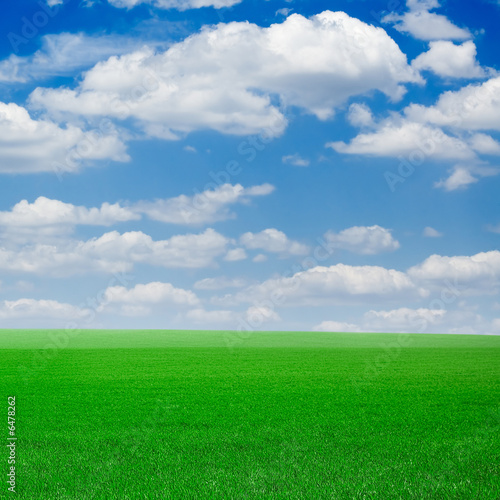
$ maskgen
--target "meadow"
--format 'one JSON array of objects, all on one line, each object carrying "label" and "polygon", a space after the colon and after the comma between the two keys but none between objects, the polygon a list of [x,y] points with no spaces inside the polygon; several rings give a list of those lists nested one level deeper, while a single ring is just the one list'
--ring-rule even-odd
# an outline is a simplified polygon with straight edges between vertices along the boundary
[{"label": "meadow", "polygon": [[[0,330],[0,387],[6,416],[8,396],[16,396],[17,464],[17,498],[42,500],[63,499],[395,499],[500,499],[500,340],[499,336],[362,334],[294,332],[256,332],[241,337],[229,332],[177,331],[83,331],[70,338],[60,331]],[[0,498],[12,497],[3,482]],[[7,471],[7,452],[0,468]]]}]

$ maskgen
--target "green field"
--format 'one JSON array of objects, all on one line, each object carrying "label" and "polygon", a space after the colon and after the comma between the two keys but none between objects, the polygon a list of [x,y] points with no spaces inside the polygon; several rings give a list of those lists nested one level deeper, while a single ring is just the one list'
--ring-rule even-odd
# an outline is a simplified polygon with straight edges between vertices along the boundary
[{"label": "green field", "polygon": [[[306,333],[253,333],[242,336],[226,332],[127,331],[85,331],[70,336],[60,331],[0,331],[0,384],[6,423],[7,396],[16,396],[17,467],[17,498],[42,500],[63,499],[451,499],[500,499],[500,337],[480,336]],[[14,497],[3,480],[0,498]],[[1,473],[7,472],[7,452]]]}]

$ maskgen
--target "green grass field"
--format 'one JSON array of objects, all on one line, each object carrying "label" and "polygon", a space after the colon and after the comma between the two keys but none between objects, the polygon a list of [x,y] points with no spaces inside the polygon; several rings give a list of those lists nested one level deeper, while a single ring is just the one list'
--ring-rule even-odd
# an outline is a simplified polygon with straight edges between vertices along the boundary
[{"label": "green grass field", "polygon": [[[84,331],[70,338],[61,331],[0,331],[0,383],[7,423],[7,396],[16,396],[17,466],[17,499],[76,499],[494,499],[500,499],[500,337],[483,336],[304,333],[252,333],[243,338],[227,332],[119,331]],[[13,497],[3,480],[0,498]],[[7,473],[7,451],[1,469]]]}]

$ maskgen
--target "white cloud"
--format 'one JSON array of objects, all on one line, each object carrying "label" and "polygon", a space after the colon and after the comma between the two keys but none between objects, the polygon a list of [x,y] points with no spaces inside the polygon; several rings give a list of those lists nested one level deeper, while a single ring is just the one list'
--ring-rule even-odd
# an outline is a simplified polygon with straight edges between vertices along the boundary
[{"label": "white cloud", "polygon": [[264,262],[268,260],[268,258],[266,255],[262,254],[257,254],[252,260],[253,262],[258,263]]},{"label": "white cloud", "polygon": [[389,14],[381,20],[386,23],[394,23],[397,30],[404,33],[408,33],[415,38],[422,40],[437,40],[441,39],[454,40],[461,40],[468,39],[472,36],[469,31],[458,27],[448,20],[445,16],[429,12],[440,6],[439,2],[434,0],[407,0],[408,12],[402,15],[396,14]]},{"label": "white cloud", "polygon": [[443,189],[446,191],[453,191],[466,188],[472,184],[477,183],[480,177],[494,176],[500,173],[498,169],[492,167],[471,164],[469,165],[457,165],[452,168],[448,177],[439,181],[434,184],[434,187]]},{"label": "white cloud", "polygon": [[379,90],[393,99],[400,99],[405,91],[403,83],[421,81],[419,75],[408,65],[406,57],[384,30],[364,23],[341,12],[326,11],[309,19],[294,13],[282,23],[263,28],[253,24],[236,22],[209,27],[160,53],[145,49],[100,63],[87,72],[78,89],[35,89],[30,98],[31,105],[56,113],[65,112],[88,116],[108,116],[120,119],[135,118],[149,135],[171,139],[195,130],[210,129],[229,134],[246,135],[265,131],[268,136],[279,136],[288,124],[284,116],[274,104],[270,96],[278,96],[283,104],[299,107],[323,120],[333,116],[335,109],[352,96],[363,94],[371,90]]},{"label": "white cloud", "polygon": [[151,202],[141,202],[124,206],[117,203],[112,204],[105,202],[99,207],[88,208],[40,196],[32,204],[23,199],[8,211],[0,211],[0,225],[11,234],[23,234],[30,236],[71,232],[74,225],[110,226],[119,222],[139,220],[143,213],[153,220],[186,225],[199,225],[234,218],[235,214],[229,211],[228,206],[237,203],[249,203],[252,197],[268,195],[273,192],[274,187],[268,184],[244,188],[240,185],[225,184],[213,190],[208,190],[190,197],[183,195],[173,198]]},{"label": "white cloud", "polygon": [[44,226],[62,226],[85,225],[108,226],[120,222],[137,220],[141,217],[134,213],[131,209],[123,207],[118,203],[113,204],[103,203],[100,208],[88,208],[67,203],[58,200],[54,200],[41,196],[36,199],[33,203],[23,200],[13,206],[11,210],[0,212],[0,227],[8,228],[12,231],[28,228],[37,232]]},{"label": "white cloud", "polygon": [[202,233],[173,236],[167,240],[154,241],[150,236],[141,232],[130,232],[121,234],[116,231],[107,233],[100,237],[84,241],[69,241],[64,244],[54,245],[38,244],[14,249],[0,248],[0,269],[5,271],[31,273],[43,275],[66,276],[91,272],[112,273],[130,271],[135,263],[141,263],[168,268],[200,268],[214,266],[216,258],[225,254],[229,240],[212,229],[208,229]]},{"label": "white cloud", "polygon": [[57,76],[71,75],[83,69],[92,67],[98,62],[113,55],[120,55],[138,49],[138,41],[122,36],[89,36],[82,33],[74,34],[68,33],[44,35],[41,39],[42,47],[32,55],[23,57],[12,55],[8,58],[0,61],[0,81],[7,82],[24,82]]},{"label": "white cloud", "polygon": [[347,118],[350,124],[357,127],[370,127],[374,125],[374,121],[372,113],[369,107],[365,104],[353,103],[349,108]]},{"label": "white cloud", "polygon": [[415,309],[404,307],[393,310],[370,310],[363,315],[358,324],[346,323],[335,321],[324,321],[312,329],[316,331],[349,332],[380,332],[403,333],[436,333],[469,334],[490,333],[491,325],[472,310],[453,310],[421,308]]},{"label": "white cloud", "polygon": [[346,250],[355,253],[366,255],[378,254],[384,252],[389,252],[397,250],[400,246],[399,242],[395,240],[389,230],[377,225],[368,227],[356,226],[344,230],[339,233],[335,233],[330,231],[326,233],[324,237],[331,247]]},{"label": "white cloud", "polygon": [[500,76],[490,79],[480,84],[471,84],[457,91],[449,91],[442,94],[434,106],[427,107],[422,105],[412,104],[405,109],[405,114],[410,120],[430,123],[441,126],[447,126],[467,130],[500,130]]},{"label": "white cloud", "polygon": [[309,247],[296,241],[291,240],[282,232],[274,228],[270,228],[257,233],[248,232],[242,235],[240,239],[240,243],[249,249],[260,249],[268,252],[281,254],[282,256],[293,255],[304,255],[308,253]]},{"label": "white cloud", "polygon": [[442,40],[430,42],[430,47],[428,51],[420,55],[412,62],[412,66],[418,70],[429,70],[442,77],[457,78],[479,78],[484,77],[486,73],[476,60],[476,47],[473,41],[468,41],[456,46],[453,42]]},{"label": "white cloud", "polygon": [[239,184],[234,185],[225,184],[191,196],[182,195],[173,198],[151,202],[142,202],[135,205],[134,209],[139,212],[144,213],[151,219],[168,223],[186,225],[199,225],[236,218],[235,214],[229,210],[229,206],[238,203],[248,203],[252,197],[269,195],[275,190],[274,186],[267,184],[245,188]]},{"label": "white cloud", "polygon": [[205,325],[226,325],[231,323],[235,324],[238,318],[238,314],[236,312],[228,310],[223,310],[207,311],[201,308],[197,308],[187,312],[186,317],[187,319],[192,321],[196,324]]},{"label": "white cloud", "polygon": [[499,224],[495,226],[493,226],[491,225],[487,227],[488,231],[500,234],[500,224]]},{"label": "white cloud", "polygon": [[313,331],[326,332],[362,332],[363,330],[357,325],[349,323],[344,322],[330,321],[324,321],[313,328]]},{"label": "white cloud", "polygon": [[[497,175],[499,170],[488,165],[479,155],[500,155],[500,143],[489,135],[482,133],[474,133],[475,130],[500,130],[500,77],[495,77],[481,84],[469,85],[457,91],[443,93],[434,106],[428,107],[411,103],[401,114],[393,113],[387,118],[370,126],[375,130],[361,133],[348,143],[339,141],[327,143],[326,146],[340,153],[387,157],[397,157],[414,165],[421,165],[426,159],[445,160],[457,160],[462,162],[453,168],[448,178],[435,183],[435,187],[441,187],[448,191],[464,188],[476,182],[482,177]],[[446,127],[445,133],[441,127]]]},{"label": "white cloud", "polygon": [[219,277],[215,278],[207,278],[197,281],[194,285],[194,289],[205,290],[217,290],[229,288],[241,288],[246,285],[246,281],[242,279],[231,279],[224,277]]},{"label": "white cloud", "polygon": [[176,9],[181,11],[206,7],[213,7],[217,9],[234,6],[243,0],[108,0],[109,3],[114,6],[120,8],[125,8],[130,9],[138,5],[147,4],[162,9]]},{"label": "white cloud", "polygon": [[318,306],[345,303],[364,303],[368,300],[400,300],[404,298],[418,299],[427,295],[425,290],[417,287],[405,273],[376,266],[352,266],[341,264],[328,267],[318,267],[296,273],[290,277],[272,278],[260,284],[251,286],[241,292],[237,293],[233,298],[233,302],[254,302],[271,299],[275,296],[279,296],[281,301],[288,306]]},{"label": "white cloud", "polygon": [[442,188],[446,191],[452,191],[465,188],[472,184],[478,182],[478,179],[472,175],[469,169],[465,167],[458,166],[453,168],[452,173],[445,179],[435,183],[435,187]]},{"label": "white cloud", "polygon": [[272,308],[264,306],[250,306],[246,312],[246,320],[251,326],[258,327],[264,323],[281,321],[280,316]]},{"label": "white cloud", "polygon": [[425,227],[423,231],[423,236],[425,237],[436,238],[441,237],[444,235],[442,233],[433,228],[428,226],[429,227]]},{"label": "white cloud", "polygon": [[431,309],[421,308],[417,309],[403,308],[393,310],[385,311],[379,311],[371,310],[364,315],[364,324],[369,325],[377,331],[392,331],[408,333],[416,333],[428,331],[434,326],[441,324],[448,311],[441,309]]},{"label": "white cloud", "polygon": [[292,12],[292,9],[288,8],[281,8],[276,11],[275,15],[281,15],[286,17],[287,16]]},{"label": "white cloud", "polygon": [[108,287],[104,294],[102,309],[106,310],[110,304],[120,304],[136,306],[148,306],[162,304],[171,304],[177,306],[195,306],[199,304],[199,299],[192,291],[176,288],[169,283],[156,282],[152,282],[147,284],[139,284],[130,289],[120,286]]},{"label": "white cloud", "polygon": [[210,311],[200,308],[194,309],[186,313],[185,317],[196,325],[225,326],[223,327],[231,326],[235,329],[243,324],[247,325],[257,330],[267,324],[281,321],[280,316],[271,308],[263,306],[251,306],[245,311],[240,312],[229,310],[216,310]]},{"label": "white cloud", "polygon": [[486,134],[480,133],[476,133],[469,139],[469,143],[472,149],[479,153],[487,155],[500,155],[500,143],[492,138],[492,137]]},{"label": "white cloud", "polygon": [[88,316],[90,311],[85,309],[81,309],[72,305],[51,300],[37,300],[24,298],[13,301],[4,301],[0,302],[0,318],[5,320],[14,319],[24,320],[33,318],[38,319],[47,319],[70,320],[82,319]]},{"label": "white cloud", "polygon": [[306,167],[310,165],[310,161],[301,157],[299,154],[294,154],[292,155],[287,155],[282,157],[282,162],[285,164],[289,164],[294,166],[305,167]]},{"label": "white cloud", "polygon": [[447,281],[457,287],[459,294],[473,293],[490,294],[498,290],[500,283],[500,250],[479,253],[471,256],[449,256],[432,255],[420,264],[412,267],[408,271],[408,275],[413,279],[427,286],[432,284],[437,287],[443,287]]},{"label": "white cloud", "polygon": [[377,125],[377,131],[359,134],[347,144],[341,141],[331,142],[326,145],[339,153],[388,157],[406,156],[416,154],[426,157],[442,159],[474,159],[476,155],[464,141],[446,134],[439,128],[416,122],[410,121],[394,115]]},{"label": "white cloud", "polygon": [[21,173],[77,171],[83,162],[107,159],[123,162],[129,160],[125,146],[114,132],[107,135],[91,132],[86,132],[75,126],[69,125],[65,128],[61,128],[53,122],[44,120],[33,120],[25,109],[13,103],[7,104],[0,102],[0,173]]},{"label": "white cloud", "polygon": [[500,318],[497,318],[493,320],[491,324],[491,332],[495,333],[500,334]]},{"label": "white cloud", "polygon": [[247,259],[247,255],[244,249],[242,248],[237,248],[229,250],[224,258],[224,260],[230,262],[234,262],[243,260]]}]

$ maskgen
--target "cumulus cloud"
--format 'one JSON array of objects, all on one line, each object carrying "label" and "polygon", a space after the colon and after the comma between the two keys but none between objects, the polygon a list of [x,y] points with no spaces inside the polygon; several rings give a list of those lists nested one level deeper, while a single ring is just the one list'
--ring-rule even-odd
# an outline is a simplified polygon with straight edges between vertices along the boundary
[{"label": "cumulus cloud", "polygon": [[401,32],[410,34],[415,38],[422,40],[438,40],[442,39],[451,40],[461,40],[468,39],[472,36],[468,30],[460,28],[455,25],[444,16],[429,11],[439,8],[441,6],[437,0],[407,0],[407,6],[409,11],[401,15],[393,13],[386,16],[382,19],[383,22],[394,24],[396,29]]},{"label": "cumulus cloud", "polygon": [[442,322],[448,312],[443,309],[433,309],[421,308],[417,309],[403,308],[386,311],[379,311],[371,310],[364,315],[365,324],[378,331],[390,331],[414,333],[427,331],[434,326],[438,325]]},{"label": "cumulus cloud", "polygon": [[434,238],[442,237],[443,235],[442,233],[433,228],[428,226],[429,227],[425,227],[423,231],[423,236],[427,237]]},{"label": "cumulus cloud", "polygon": [[309,251],[309,247],[296,241],[290,240],[285,233],[273,228],[269,228],[258,233],[247,232],[240,237],[240,243],[248,249],[257,249],[264,250],[271,253],[277,253],[283,256],[298,255],[306,255]]},{"label": "cumulus cloud", "polygon": [[230,262],[234,262],[244,260],[248,257],[244,249],[242,248],[237,248],[229,250],[224,258],[224,260]]},{"label": "cumulus cloud", "polygon": [[31,80],[38,80],[55,76],[66,76],[93,66],[98,62],[111,56],[124,54],[138,49],[138,41],[128,37],[111,35],[103,36],[91,36],[81,33],[74,34],[70,33],[44,35],[41,39],[42,47],[32,55],[21,57],[13,55],[6,59],[0,61],[0,81],[8,83],[27,82]]},{"label": "cumulus cloud", "polygon": [[40,196],[33,203],[23,200],[13,206],[10,211],[0,211],[0,226],[11,231],[17,231],[28,230],[36,235],[43,227],[52,226],[58,231],[65,232],[67,228],[78,225],[110,226],[118,222],[137,220],[141,217],[128,208],[122,206],[118,203],[112,204],[104,203],[99,207],[87,208]]},{"label": "cumulus cloud", "polygon": [[295,13],[282,23],[263,28],[253,24],[236,22],[204,28],[201,32],[171,46],[167,51],[158,53],[145,49],[99,63],[87,73],[77,89],[36,89],[29,98],[32,105],[56,114],[62,112],[88,116],[108,116],[120,119],[135,118],[149,135],[169,139],[200,129],[211,129],[227,134],[246,135],[265,131],[270,136],[280,136],[288,123],[270,96],[278,96],[285,105],[296,106],[324,120],[333,116],[336,108],[352,96],[378,90],[396,100],[403,96],[405,83],[421,81],[420,76],[408,65],[406,57],[383,29],[368,25],[342,12],[325,11],[308,19]]},{"label": "cumulus cloud", "polygon": [[314,327],[313,326],[313,331],[326,332],[362,332],[363,330],[357,325],[350,323],[334,321],[324,321]]},{"label": "cumulus cloud", "polygon": [[5,320],[14,319],[24,320],[33,318],[38,319],[75,320],[84,318],[91,314],[89,310],[79,308],[69,304],[51,300],[37,300],[24,298],[12,301],[7,300],[0,302],[0,318]]},{"label": "cumulus cloud", "polygon": [[26,109],[13,103],[7,104],[0,102],[0,173],[21,174],[40,172],[52,172],[56,173],[77,171],[86,162],[108,159],[121,162],[125,162],[130,159],[126,152],[126,147],[114,132],[106,135],[93,132],[87,132],[73,125],[68,125],[64,128],[50,121],[32,119]]},{"label": "cumulus cloud", "polygon": [[346,323],[335,321],[324,321],[312,328],[316,331],[349,332],[379,332],[402,333],[436,333],[469,334],[489,333],[492,329],[490,324],[472,310],[453,310],[421,308],[414,309],[405,307],[391,310],[370,310],[363,315],[358,324]]},{"label": "cumulus cloud", "polygon": [[[153,282],[154,283],[141,284],[129,289],[122,286],[118,286],[108,287],[104,293],[103,302],[101,309],[105,310],[114,304],[129,306],[140,307],[135,312],[147,311],[149,306],[161,304],[163,305],[184,306],[196,306],[200,302],[197,296],[190,290],[185,290],[181,288],[176,288],[169,283]],[[126,308],[124,311],[129,315],[132,311]]]},{"label": "cumulus cloud", "polygon": [[479,253],[471,256],[448,256],[432,255],[420,264],[412,267],[408,271],[408,275],[413,279],[427,286],[432,285],[439,287],[443,287],[446,281],[457,287],[457,293],[464,294],[472,293],[491,294],[498,290],[500,283],[500,250]]},{"label": "cumulus cloud", "polygon": [[400,246],[399,242],[392,237],[391,231],[377,225],[368,227],[356,226],[344,230],[339,233],[335,233],[331,231],[327,232],[324,237],[331,247],[350,251],[357,254],[370,255],[393,251],[397,250]]},{"label": "cumulus cloud", "polygon": [[280,316],[271,308],[263,306],[251,306],[245,311],[240,312],[228,310],[215,310],[209,311],[199,308],[189,311],[186,315],[187,319],[198,325],[225,326],[233,325],[234,330],[242,324],[246,324],[253,328],[258,329],[266,324],[281,321]]},{"label": "cumulus cloud", "polygon": [[208,189],[201,193],[197,193],[192,196],[181,195],[173,198],[151,202],[142,202],[135,205],[134,210],[145,214],[151,219],[168,223],[184,225],[199,225],[236,218],[236,215],[228,207],[238,203],[248,203],[252,197],[267,196],[275,190],[274,186],[267,184],[245,188],[239,184],[234,185],[225,184],[212,189]]},{"label": "cumulus cloud", "polygon": [[342,141],[329,142],[326,146],[331,148],[340,153],[349,154],[389,157],[407,156],[416,153],[422,154],[426,157],[438,159],[475,159],[475,153],[466,142],[461,139],[446,134],[440,128],[402,118],[398,115],[394,115],[378,124],[375,131],[358,134],[349,144]]},{"label": "cumulus cloud", "polygon": [[406,116],[411,120],[419,122],[425,122],[440,126],[448,126],[465,130],[500,130],[500,77],[496,76],[480,84],[470,84],[457,91],[448,91],[442,94],[435,105],[428,107],[416,104],[412,104],[405,109]]},{"label": "cumulus cloud", "polygon": [[476,59],[477,50],[473,41],[467,41],[460,45],[456,45],[452,42],[444,40],[430,42],[428,51],[420,55],[412,62],[412,66],[418,70],[429,70],[441,77],[452,78],[481,78],[485,76],[486,72],[479,64]]},{"label": "cumulus cloud", "polygon": [[402,272],[377,266],[352,266],[341,264],[328,267],[318,266],[308,270],[295,273],[290,277],[272,278],[260,284],[251,286],[241,292],[237,293],[233,298],[235,302],[255,302],[279,297],[280,301],[288,306],[317,306],[350,303],[364,303],[368,300],[382,300],[387,301],[408,298],[418,299],[427,296],[427,292],[423,289],[416,286],[409,276]]},{"label": "cumulus cloud", "polygon": [[145,4],[150,5],[162,9],[175,9],[181,11],[206,7],[212,7],[219,9],[226,7],[230,7],[241,2],[243,0],[108,0],[109,3],[115,7],[120,8],[125,8],[130,9],[138,5]]},{"label": "cumulus cloud", "polygon": [[453,191],[467,188],[467,187],[478,182],[480,178],[485,177],[499,175],[499,169],[487,166],[470,164],[468,165],[458,165],[454,166],[449,173],[448,177],[439,181],[434,184],[434,187],[443,189],[446,191]]},{"label": "cumulus cloud", "polygon": [[113,231],[86,241],[70,241],[56,245],[37,244],[24,246],[18,249],[0,248],[0,269],[11,272],[19,272],[43,275],[66,276],[91,272],[112,273],[130,271],[135,263],[145,263],[150,265],[168,268],[200,268],[214,266],[216,258],[225,254],[229,240],[212,229],[208,229],[202,233],[173,236],[167,240],[154,241],[150,236],[141,232],[128,232],[123,234]]},{"label": "cumulus cloud", "polygon": [[194,284],[194,288],[200,290],[217,290],[229,288],[243,288],[246,284],[246,280],[235,278],[232,279],[224,277],[219,277],[215,278],[206,278],[198,281]]},{"label": "cumulus cloud", "polygon": [[303,158],[298,154],[295,154],[291,155],[287,155],[282,157],[282,162],[285,164],[289,164],[294,166],[305,167],[309,166],[310,165],[310,161],[304,158]]}]

